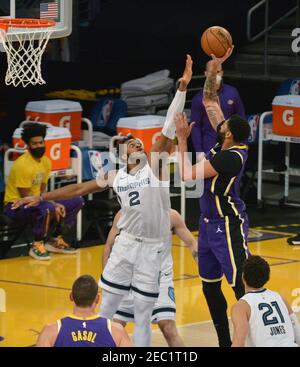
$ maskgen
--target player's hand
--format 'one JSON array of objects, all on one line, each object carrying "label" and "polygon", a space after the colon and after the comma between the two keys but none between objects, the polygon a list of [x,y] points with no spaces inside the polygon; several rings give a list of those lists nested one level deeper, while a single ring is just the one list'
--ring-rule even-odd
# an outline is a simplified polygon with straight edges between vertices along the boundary
[{"label": "player's hand", "polygon": [[195,123],[194,122],[189,125],[187,119],[186,113],[178,113],[176,116],[175,120],[176,126],[176,133],[178,140],[187,140]]},{"label": "player's hand", "polygon": [[192,71],[193,60],[189,54],[187,54],[186,62],[184,71],[182,76],[179,80],[179,90],[181,91],[185,91],[192,77],[193,72]]},{"label": "player's hand", "polygon": [[233,47],[228,48],[224,56],[222,57],[217,58],[214,54],[211,54],[212,60],[213,61],[209,63],[208,67],[208,71],[215,70],[217,70],[219,66],[225,62],[232,54],[233,53],[234,45],[231,46]]},{"label": "player's hand", "polygon": [[39,205],[39,204],[41,200],[39,196],[27,196],[29,197],[25,197],[18,200],[13,203],[12,208],[13,210],[17,209],[22,206],[23,206],[26,208],[34,207],[35,206]]}]

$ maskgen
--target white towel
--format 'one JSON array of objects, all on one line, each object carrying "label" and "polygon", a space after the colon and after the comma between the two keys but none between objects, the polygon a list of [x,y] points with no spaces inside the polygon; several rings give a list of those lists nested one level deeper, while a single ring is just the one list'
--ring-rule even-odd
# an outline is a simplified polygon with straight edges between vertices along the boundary
[{"label": "white towel", "polygon": [[160,70],[162,71],[155,72],[147,75],[141,78],[136,79],[132,80],[126,82],[121,85],[121,94],[126,96],[135,95],[145,95],[154,94],[171,90],[174,84],[174,79],[169,78],[170,70]]},{"label": "white towel", "polygon": [[134,96],[128,97],[129,96],[124,96],[120,97],[127,103],[128,108],[134,107],[134,106],[138,107],[145,106],[159,106],[168,105],[173,97],[169,94],[156,94],[158,95],[138,96]]}]

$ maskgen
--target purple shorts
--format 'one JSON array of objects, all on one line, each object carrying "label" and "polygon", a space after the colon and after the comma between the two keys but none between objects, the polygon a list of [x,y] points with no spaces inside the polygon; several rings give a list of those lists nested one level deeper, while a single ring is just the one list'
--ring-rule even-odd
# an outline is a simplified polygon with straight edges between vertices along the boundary
[{"label": "purple shorts", "polygon": [[208,219],[201,216],[199,226],[198,251],[199,274],[201,279],[208,282],[216,282],[221,280],[224,274],[230,286],[235,287],[236,279],[241,277],[243,264],[245,260],[250,254],[247,246],[248,228],[248,218],[246,214],[242,216],[232,217],[227,216],[219,219]]}]

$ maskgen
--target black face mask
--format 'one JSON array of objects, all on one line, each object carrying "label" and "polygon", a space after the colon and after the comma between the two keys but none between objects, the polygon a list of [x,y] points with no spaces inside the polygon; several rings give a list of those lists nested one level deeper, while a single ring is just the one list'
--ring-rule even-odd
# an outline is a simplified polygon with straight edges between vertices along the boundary
[{"label": "black face mask", "polygon": [[46,150],[45,147],[41,147],[37,148],[30,148],[29,150],[31,154],[32,154],[34,158],[40,158],[44,155]]}]

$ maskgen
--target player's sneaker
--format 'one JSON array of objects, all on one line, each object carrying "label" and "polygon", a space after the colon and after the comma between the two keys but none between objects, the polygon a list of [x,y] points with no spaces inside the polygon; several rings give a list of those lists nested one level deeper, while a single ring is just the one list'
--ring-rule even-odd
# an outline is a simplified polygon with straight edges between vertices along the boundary
[{"label": "player's sneaker", "polygon": [[298,236],[288,238],[287,241],[290,245],[300,245],[300,234],[296,235]]},{"label": "player's sneaker", "polygon": [[78,250],[74,248],[73,248],[67,243],[66,243],[61,235],[60,235],[56,238],[54,238],[49,241],[45,246],[46,248],[49,252],[67,254],[74,254],[78,252]]},{"label": "player's sneaker", "polygon": [[43,241],[36,241],[32,246],[29,252],[29,255],[35,259],[40,260],[50,260],[50,255],[46,249]]}]

